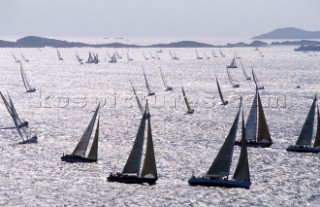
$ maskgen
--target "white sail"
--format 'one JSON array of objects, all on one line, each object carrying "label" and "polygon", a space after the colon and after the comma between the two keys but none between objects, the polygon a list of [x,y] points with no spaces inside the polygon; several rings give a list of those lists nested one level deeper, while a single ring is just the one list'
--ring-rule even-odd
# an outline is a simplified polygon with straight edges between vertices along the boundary
[{"label": "white sail", "polygon": [[16,63],[20,63],[21,61],[16,58],[14,54],[12,54],[12,56]]},{"label": "white sail", "polygon": [[159,67],[160,72],[162,80],[163,80],[164,85],[167,91],[168,90],[172,90],[172,87],[170,86],[168,86],[167,82],[164,76],[161,68]]},{"label": "white sail", "polygon": [[242,63],[242,61],[240,61],[241,67],[244,74],[246,80],[251,80],[251,77],[248,76]]},{"label": "white sail", "polygon": [[25,58],[23,54],[21,53],[20,55],[25,62],[29,62],[29,60]]},{"label": "white sail", "polygon": [[99,110],[100,104],[100,102],[97,107],[94,114],[89,124],[86,129],[77,145],[72,154],[77,156],[84,157],[85,157],[85,155],[90,138],[92,133],[96,118]]},{"label": "white sail", "polygon": [[134,59],[130,57],[128,51],[127,53],[127,59],[128,61],[132,61]]},{"label": "white sail", "polygon": [[231,166],[234,147],[235,140],[236,138],[239,119],[240,113],[240,107],[232,126],[226,139],[215,159],[212,164],[207,173],[208,178],[209,177],[221,177],[228,176],[230,173],[230,166]]},{"label": "white sail", "polygon": [[197,51],[198,50],[195,50],[196,55],[197,59],[203,59],[201,56],[200,57]]},{"label": "white sail", "polygon": [[113,53],[113,57],[112,55],[110,62],[109,60],[109,63],[117,63],[117,58],[116,53]]},{"label": "white sail", "polygon": [[257,76],[256,76],[254,71],[252,67],[251,70],[252,68],[252,74],[254,82],[256,86],[256,88],[257,90],[262,89],[264,89],[264,86],[261,86],[258,80]]},{"label": "white sail", "polygon": [[245,128],[246,132],[246,139],[249,140],[256,140],[257,135],[257,111],[258,107],[257,96],[257,91],[253,100],[252,104],[247,120]]},{"label": "white sail", "polygon": [[76,57],[77,61],[81,64],[83,64],[83,62],[81,61],[83,61],[82,57],[81,59],[79,55],[76,51]]}]

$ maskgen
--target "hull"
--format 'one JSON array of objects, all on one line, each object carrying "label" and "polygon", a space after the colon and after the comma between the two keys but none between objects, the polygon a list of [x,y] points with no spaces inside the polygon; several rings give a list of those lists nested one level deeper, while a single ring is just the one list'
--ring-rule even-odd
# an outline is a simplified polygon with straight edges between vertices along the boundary
[{"label": "hull", "polygon": [[194,113],[194,109],[191,110],[186,112],[188,113],[186,114],[193,114]]},{"label": "hull", "polygon": [[32,89],[25,91],[27,92],[35,92],[37,90],[34,88]]},{"label": "hull", "polygon": [[227,180],[216,178],[210,179],[212,178],[200,178],[192,177],[192,178],[188,180],[189,185],[196,186],[194,185],[211,186],[225,187],[232,188],[245,188],[249,189],[251,182],[249,181],[243,181]]},{"label": "hull", "polygon": [[148,96],[152,96],[155,95],[155,92],[150,92],[149,91]]},{"label": "hull", "polygon": [[166,91],[171,91],[173,88],[169,86],[166,88]]},{"label": "hull", "polygon": [[[248,142],[247,143],[247,147],[263,148],[265,148],[269,147],[274,143],[264,143],[252,141]],[[241,141],[237,141],[236,140],[235,145],[240,146],[241,146]]]},{"label": "hull", "polygon": [[37,143],[37,136],[34,136],[29,139],[19,142],[18,144],[32,144]]},{"label": "hull", "polygon": [[78,162],[86,162],[90,163],[93,162],[97,162],[97,160],[95,160],[87,158],[74,155],[63,155],[61,158],[62,161],[73,163]]},{"label": "hull", "polygon": [[108,178],[106,179],[110,182],[118,182],[132,184],[139,184],[148,183],[150,185],[154,185],[156,182],[158,178],[144,178],[136,176],[130,175],[125,175],[120,173],[112,174],[114,173],[110,174]]},{"label": "hull", "polygon": [[285,150],[288,151],[295,152],[310,153],[320,153],[320,148],[307,147],[303,146],[290,146]]},{"label": "hull", "polygon": [[239,88],[241,86],[239,84],[235,84],[231,87],[235,88]]}]

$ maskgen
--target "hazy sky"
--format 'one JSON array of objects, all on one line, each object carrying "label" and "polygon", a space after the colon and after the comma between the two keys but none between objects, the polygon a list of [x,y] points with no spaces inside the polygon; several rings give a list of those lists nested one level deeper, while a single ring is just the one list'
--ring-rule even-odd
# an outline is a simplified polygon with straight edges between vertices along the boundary
[{"label": "hazy sky", "polygon": [[320,0],[0,0],[0,36],[24,36],[28,35],[47,36],[97,36],[106,37],[119,36],[124,37],[137,36],[200,37],[225,38],[247,38],[279,28],[291,26],[313,31],[320,30]]}]

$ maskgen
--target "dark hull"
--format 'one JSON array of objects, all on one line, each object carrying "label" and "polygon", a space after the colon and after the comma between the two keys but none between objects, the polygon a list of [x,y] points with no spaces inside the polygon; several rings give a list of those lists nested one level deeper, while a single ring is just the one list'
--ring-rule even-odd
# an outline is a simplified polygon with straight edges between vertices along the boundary
[{"label": "dark hull", "polygon": [[239,84],[235,84],[231,87],[235,88],[239,88],[241,86]]},{"label": "dark hull", "polygon": [[170,86],[169,85],[166,89],[166,91],[171,91],[173,88]]},{"label": "dark hull", "polygon": [[290,146],[285,150],[288,151],[295,152],[310,153],[320,153],[320,148],[307,147],[301,146]]},{"label": "dark hull", "polygon": [[194,113],[194,109],[190,110],[192,111],[187,111],[187,114],[193,114]]},{"label": "dark hull", "polygon": [[106,179],[110,182],[118,182],[132,184],[139,184],[148,183],[150,185],[154,185],[156,182],[158,178],[144,178],[136,176],[127,175],[119,174],[120,175],[114,174],[110,174],[110,176]]},{"label": "dark hull", "polygon": [[243,181],[227,180],[215,178],[216,179],[204,178],[198,178],[194,177],[188,180],[189,185],[196,186],[194,185],[210,186],[214,186],[232,188],[245,188],[249,189],[251,182],[249,181]]},{"label": "dark hull", "polygon": [[35,92],[36,91],[35,87],[34,89],[27,90],[26,92],[28,93]]},{"label": "dark hull", "polygon": [[38,137],[34,136],[31,138],[20,142],[17,144],[33,144],[37,143],[37,138]]},{"label": "dark hull", "polygon": [[97,162],[97,160],[95,160],[87,158],[74,155],[65,155],[61,157],[61,160],[67,162],[73,163],[78,162],[85,162],[89,163],[93,162]]},{"label": "dark hull", "polygon": [[[247,147],[263,148],[265,148],[269,147],[274,143],[267,143],[251,142],[247,142]],[[236,140],[235,145],[240,146],[241,146],[241,141],[237,141]]]}]

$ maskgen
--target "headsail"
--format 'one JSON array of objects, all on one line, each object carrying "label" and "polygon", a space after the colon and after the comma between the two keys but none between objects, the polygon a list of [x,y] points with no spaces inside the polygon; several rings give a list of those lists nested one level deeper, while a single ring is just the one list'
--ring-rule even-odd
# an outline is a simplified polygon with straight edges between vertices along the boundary
[{"label": "headsail", "polygon": [[244,116],[242,111],[242,133],[241,146],[241,150],[239,159],[235,172],[233,176],[233,179],[239,181],[250,181],[250,174],[249,170],[248,157],[246,139],[246,133],[244,125]]},{"label": "headsail", "polygon": [[148,111],[148,122],[147,137],[147,141],[145,158],[143,166],[141,173],[141,177],[148,177],[152,176],[153,178],[157,178],[157,173],[156,162],[154,152],[154,150],[152,136],[151,124],[150,115]]},{"label": "headsail", "polygon": [[147,106],[141,120],[138,132],[133,146],[131,152],[127,161],[122,172],[124,173],[131,174],[139,174],[140,170],[140,166],[142,157],[143,146],[145,133],[145,122],[147,118]]},{"label": "headsail", "polygon": [[212,164],[207,173],[208,178],[209,177],[221,177],[228,176],[230,171],[230,167],[232,162],[232,158],[237,131],[238,123],[239,122],[240,110],[242,108],[239,108],[238,112],[232,126],[228,135],[218,154]]},{"label": "headsail", "polygon": [[314,147],[317,148],[315,147],[320,147],[320,119],[319,108],[317,105],[317,130],[315,138]]},{"label": "headsail", "polygon": [[311,144],[311,143],[313,132],[314,121],[316,104],[317,99],[316,96],[315,97],[311,106],[308,114],[304,124],[302,130],[296,143],[296,145],[305,145],[310,146]]},{"label": "headsail", "polygon": [[99,117],[98,119],[97,125],[96,129],[95,134],[92,145],[90,151],[88,155],[88,158],[93,160],[97,160],[98,156],[98,147],[99,131]]},{"label": "headsail", "polygon": [[82,136],[79,142],[74,150],[72,154],[77,156],[84,157],[86,152],[89,141],[93,130],[96,118],[99,110],[100,104],[100,102],[97,107],[94,114],[90,122]]},{"label": "headsail", "polygon": [[259,116],[258,121],[258,127],[257,142],[261,142],[272,143],[272,141],[268,127],[265,116],[262,105],[261,100],[259,93],[258,94],[258,112]]}]

